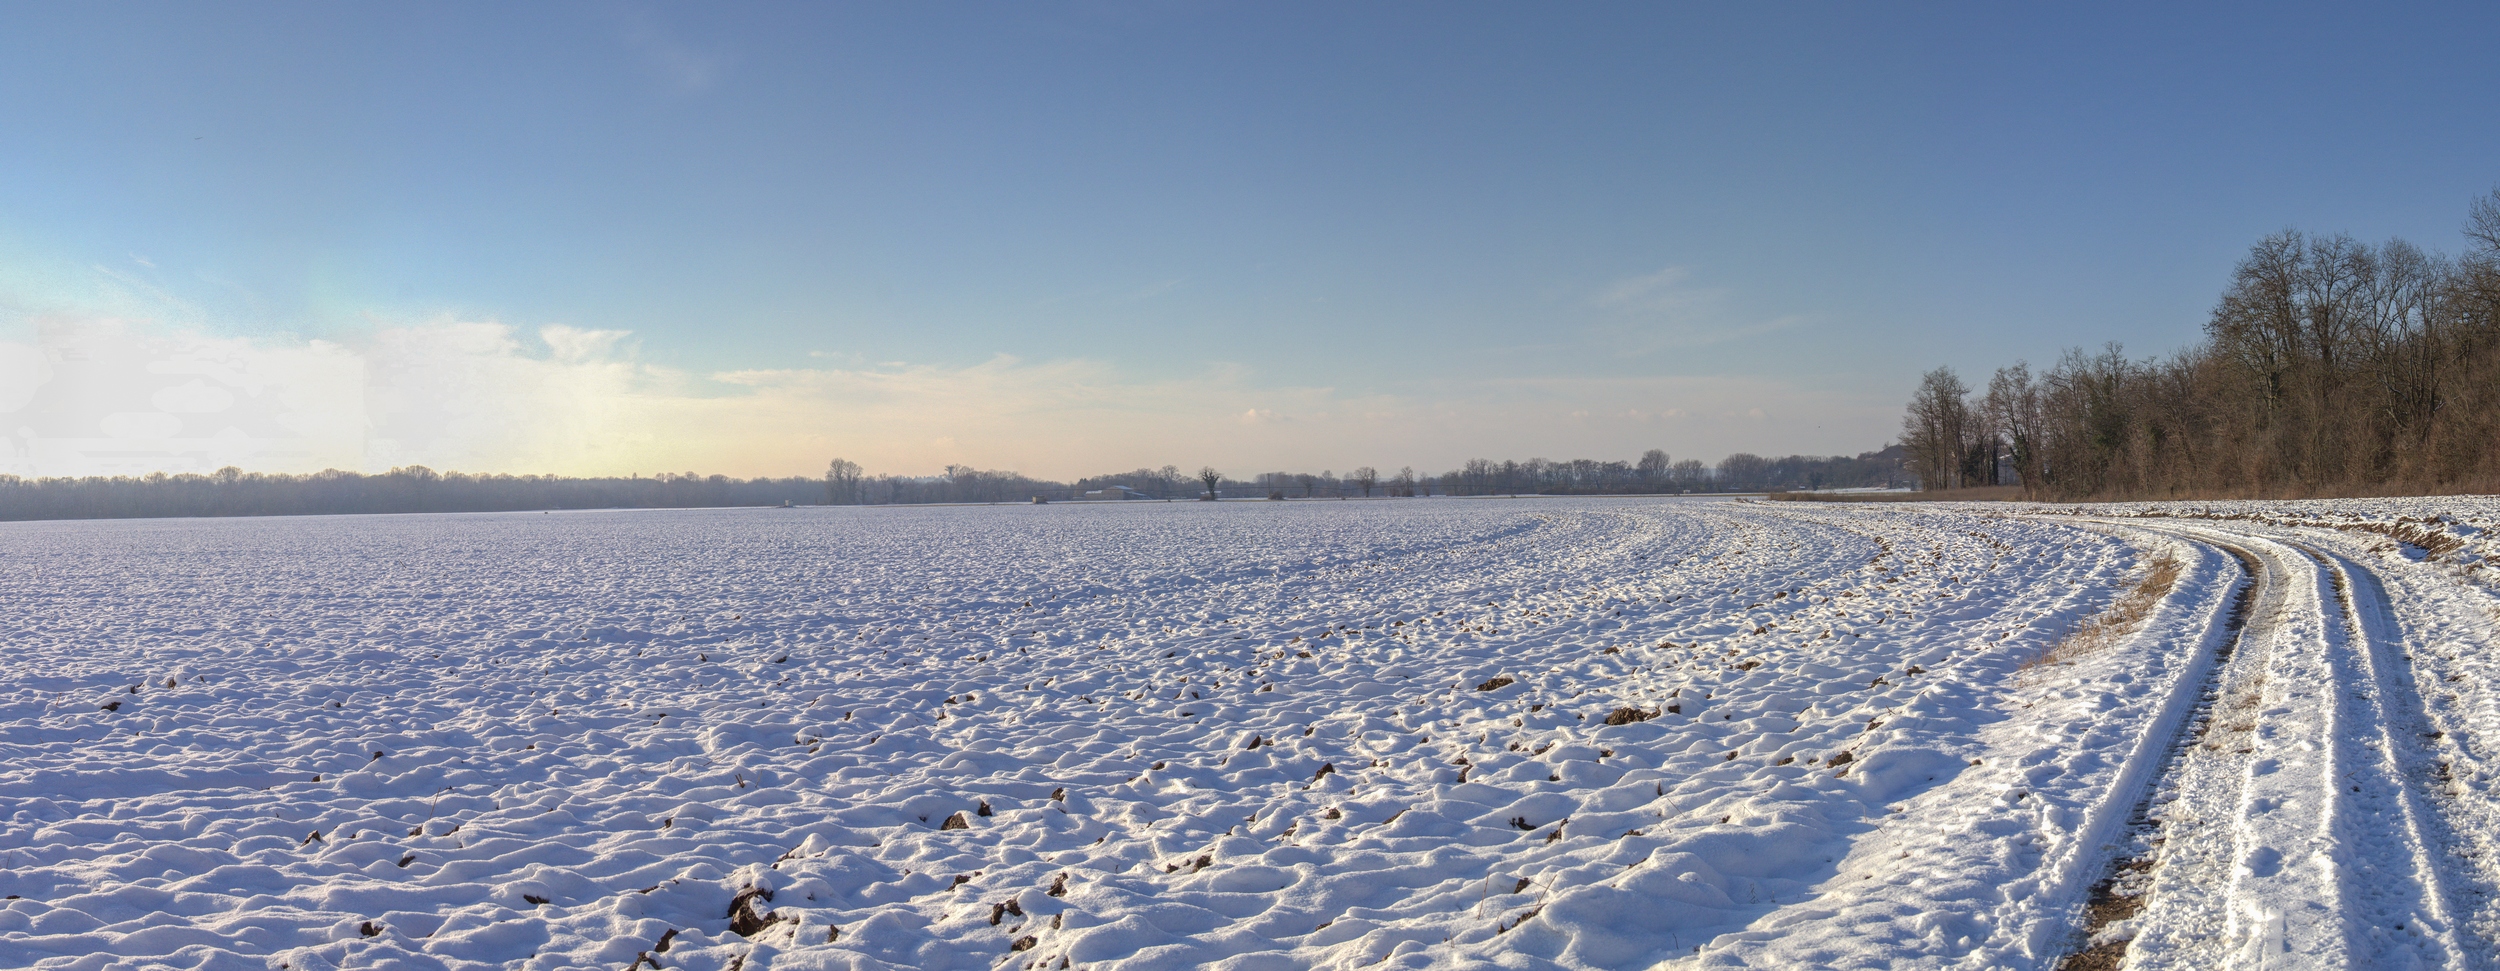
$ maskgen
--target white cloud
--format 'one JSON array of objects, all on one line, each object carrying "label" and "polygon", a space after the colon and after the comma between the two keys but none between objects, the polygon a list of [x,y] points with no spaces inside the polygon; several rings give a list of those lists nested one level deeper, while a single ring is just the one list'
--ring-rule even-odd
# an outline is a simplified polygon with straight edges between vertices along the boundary
[{"label": "white cloud", "polygon": [[1893,421],[1891,404],[1776,378],[1462,378],[1377,392],[1275,383],[1234,364],[1144,378],[1080,357],[1036,362],[1003,355],[968,365],[859,364],[851,353],[792,357],[806,366],[697,374],[643,360],[629,332],[560,326],[537,328],[534,342],[506,323],[449,319],[381,326],[347,342],[211,337],[111,319],[42,321],[34,343],[0,343],[0,472],[47,475],[206,471],[229,464],[265,471],[382,470],[407,463],[477,472],[811,474],[836,454],[883,473],[930,474],[954,462],[1060,478],[1146,464],[1215,465],[1232,470],[1403,465],[1440,469],[1471,456],[1627,457],[1652,446],[1706,458],[1730,451],[1847,450],[1877,447]]},{"label": "white cloud", "polygon": [[241,339],[151,334],[146,327],[108,318],[74,322],[40,321],[34,343],[0,342],[0,472],[24,474],[101,474],[207,470],[231,462],[265,469],[358,465],[355,433],[364,420],[355,359],[336,345],[318,342],[273,347]]},{"label": "white cloud", "polygon": [[204,378],[195,377],[190,381],[156,391],[150,398],[150,403],[159,411],[167,413],[212,413],[225,411],[235,403],[234,394],[225,387],[211,385]]},{"label": "white cloud", "polygon": [[16,412],[31,401],[39,388],[50,380],[51,370],[49,361],[39,348],[31,344],[0,342],[0,413]]},{"label": "white cloud", "polygon": [[540,329],[541,340],[548,345],[555,360],[571,363],[587,362],[631,352],[626,342],[631,332],[619,330],[596,330],[575,328],[562,325],[550,325]]}]

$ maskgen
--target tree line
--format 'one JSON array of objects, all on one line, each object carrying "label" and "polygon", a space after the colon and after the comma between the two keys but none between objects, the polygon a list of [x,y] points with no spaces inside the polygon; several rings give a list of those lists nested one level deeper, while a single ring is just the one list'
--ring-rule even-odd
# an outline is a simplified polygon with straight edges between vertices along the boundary
[{"label": "tree line", "polygon": [[1849,457],[1731,455],[1713,466],[1694,460],[1674,462],[1654,448],[1635,461],[1474,460],[1435,477],[1407,467],[1387,474],[1366,466],[1342,472],[1264,472],[1235,477],[1206,466],[1191,474],[1169,464],[1060,482],[958,464],[934,476],[870,475],[854,461],[834,459],[822,477],[742,478],[688,472],[626,477],[472,474],[409,466],[374,475],[332,469],[310,474],[257,473],[230,466],[209,474],[64,477],[0,476],[0,521],[23,520],[513,511],[619,508],[686,508],[831,504],[868,505],[1065,501],[1117,486],[1151,499],[1194,500],[1211,493],[1226,498],[1318,498],[1519,495],[1574,495],[1773,491],[1882,485],[1909,481],[1896,448]]},{"label": "tree line", "polygon": [[378,476],[335,470],[300,475],[251,473],[230,466],[209,474],[25,478],[0,474],[0,520],[247,516],[548,510],[607,508],[688,508],[819,503],[824,500],[822,483],[806,477],[740,479],[718,475],[663,473],[657,476],[581,478],[546,475],[474,475],[409,465]]},{"label": "tree line", "polygon": [[1556,494],[1560,495],[1761,492],[1883,487],[1906,481],[1898,451],[1890,449],[1851,456],[1809,456],[1766,457],[1749,453],[1734,453],[1711,465],[1696,459],[1673,460],[1662,450],[1652,449],[1633,462],[1580,459],[1559,462],[1536,458],[1523,461],[1473,459],[1439,477],[1444,491],[1453,495]]},{"label": "tree line", "polygon": [[1996,370],[1984,389],[1970,387],[1948,367],[1924,375],[1907,408],[1901,441],[1916,479],[1929,490],[2014,483],[2036,498],[2318,495],[2500,490],[2500,190],[2469,207],[2464,255],[2450,258],[2395,238],[2379,245],[2292,230],[2265,237],[2240,261],[2205,324],[2201,341],[2165,359],[2132,359],[2115,342],[2098,351],[2072,349],[2037,375],[2024,361]]},{"label": "tree line", "polygon": [[1235,476],[1206,467],[1186,474],[1173,465],[1079,478],[1070,484],[1039,480],[1016,474],[951,465],[943,476],[869,476],[854,462],[835,458],[826,472],[825,501],[842,505],[935,502],[1061,501],[1120,486],[1149,499],[1191,500],[1213,493],[1222,498],[1315,499],[1434,496],[1668,494],[1896,487],[1913,481],[1898,446],[1852,456],[1795,455],[1773,458],[1739,452],[1712,464],[1693,459],[1673,461],[1664,450],[1652,449],[1636,460],[1472,460],[1436,476],[1420,473],[1410,466],[1388,473],[1367,465],[1344,471],[1268,471]]}]

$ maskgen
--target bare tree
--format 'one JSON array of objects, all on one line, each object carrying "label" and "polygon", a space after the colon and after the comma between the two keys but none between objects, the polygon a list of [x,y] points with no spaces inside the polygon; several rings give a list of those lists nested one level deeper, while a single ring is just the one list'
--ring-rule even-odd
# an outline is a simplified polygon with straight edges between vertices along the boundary
[{"label": "bare tree", "polygon": [[1710,477],[1710,467],[1699,459],[1686,459],[1674,463],[1671,469],[1672,480],[1679,491],[1688,491],[1706,488]]},{"label": "bare tree", "polygon": [[[2036,380],[2024,364],[1998,371],[1963,442],[1962,480],[1976,479],[2001,434],[2025,489],[2036,496],[2224,496],[2331,491],[2487,491],[2500,485],[2500,272],[2500,192],[2475,201],[2464,230],[2469,252],[2454,260],[2398,239],[2372,246],[2344,235],[2310,235],[2291,229],[2257,241],[2233,270],[2199,343],[2163,360],[2128,360],[2118,344],[2094,354],[2072,349]],[[1930,372],[1903,421],[1903,441],[1932,487],[1953,413],[1943,375]]]},{"label": "bare tree", "polygon": [[2044,468],[2041,455],[2042,421],[2040,393],[2033,380],[2026,362],[2018,362],[2012,366],[1998,369],[1991,380],[1983,403],[1984,421],[2008,444],[2016,477],[2027,495],[2037,496],[2044,485]]},{"label": "bare tree", "polygon": [[1208,500],[1213,500],[1219,497],[1218,488],[1222,479],[1222,474],[1211,466],[1203,466],[1197,473],[1197,478],[1205,485],[1205,492],[1202,498]]},{"label": "bare tree", "polygon": [[1636,469],[1643,482],[1655,488],[1663,484],[1671,465],[1670,456],[1663,450],[1654,448],[1645,451],[1637,462]]},{"label": "bare tree", "polygon": [[862,466],[841,457],[831,460],[825,475],[828,502],[841,505],[857,504],[861,501],[860,486],[863,475]]},{"label": "bare tree", "polygon": [[1718,488],[1724,491],[1752,491],[1766,488],[1772,463],[1764,457],[1750,453],[1733,453],[1721,460],[1717,467]]},{"label": "bare tree", "polygon": [[2295,305],[2300,267],[2305,258],[2306,238],[2295,232],[2284,232],[2260,240],[2234,270],[2234,278],[2210,317],[2206,331],[2212,344],[2258,378],[2263,394],[2261,403],[2268,415],[2280,404],[2300,354],[2300,309]]},{"label": "bare tree", "polygon": [[1378,479],[1378,473],[1373,467],[1363,466],[1355,469],[1348,475],[1362,490],[1364,497],[1368,498]]},{"label": "bare tree", "polygon": [[1912,465],[1927,490],[1942,490],[1957,487],[1969,439],[1968,389],[1950,367],[1939,367],[1923,376],[1905,415],[1901,443],[1910,454]]}]

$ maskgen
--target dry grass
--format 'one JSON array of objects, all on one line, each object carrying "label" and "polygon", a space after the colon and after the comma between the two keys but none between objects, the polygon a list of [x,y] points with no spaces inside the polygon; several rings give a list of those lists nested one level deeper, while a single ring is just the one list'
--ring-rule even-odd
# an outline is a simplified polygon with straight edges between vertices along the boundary
[{"label": "dry grass", "polygon": [[2083,622],[2047,651],[2025,663],[2022,670],[2069,663],[2108,647],[2141,625],[2174,586],[2183,566],[2174,556],[2164,554],[2150,563],[2143,577],[2104,612]]},{"label": "dry grass", "polygon": [[2400,517],[2394,522],[2365,522],[2352,524],[2347,528],[2377,533],[2422,550],[2426,558],[2435,560],[2461,549],[2466,545],[2463,538],[2433,527],[2437,522],[2426,516],[2418,522],[2413,519]]},{"label": "dry grass", "polygon": [[2479,497],[2500,495],[2500,478],[2465,478],[2428,482],[2401,480],[2306,485],[2287,483],[2249,483],[2235,486],[2203,485],[2140,489],[2110,489],[2095,493],[2044,493],[2037,499],[2065,503],[2100,503],[2190,501],[2286,501],[2336,499],[2430,497]]},{"label": "dry grass", "polygon": [[1777,501],[1875,503],[1965,501],[2015,501],[2023,498],[2021,486],[2008,485],[1934,491],[1879,493],[1827,493],[1793,492],[1768,494],[1765,498]]}]

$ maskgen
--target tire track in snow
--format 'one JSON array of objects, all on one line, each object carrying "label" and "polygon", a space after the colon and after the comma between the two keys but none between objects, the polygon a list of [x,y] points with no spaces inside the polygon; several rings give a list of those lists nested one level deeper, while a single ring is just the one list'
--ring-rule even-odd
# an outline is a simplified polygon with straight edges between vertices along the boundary
[{"label": "tire track in snow", "polygon": [[2145,966],[2148,954],[2159,967],[2210,968],[2222,964],[2222,927],[2228,920],[2226,897],[2216,890],[2229,884],[2238,858],[2233,828],[2242,811],[2242,785],[2255,758],[2254,732],[2286,593],[2282,577],[2252,550],[2211,532],[2139,527],[2220,550],[2240,559],[2249,572],[2248,605],[2229,660],[2217,674],[2216,707],[2195,728],[2184,760],[2167,771],[2146,814],[2158,830],[2146,836],[2152,856],[2149,871],[2128,872],[2123,862],[2115,876],[2144,887],[2131,919],[2138,926],[2111,942],[2116,949],[2068,967]]},{"label": "tire track in snow", "polygon": [[[2125,946],[2125,967],[2469,967],[2456,933],[2456,892],[2482,889],[2444,860],[2452,831],[2425,795],[2437,769],[2422,741],[2426,720],[2377,581],[2349,563],[2305,546],[2205,527],[2144,527],[2252,558],[2262,566],[2255,608],[2240,636],[2242,647],[2219,680],[2220,711],[2201,726],[2201,756],[2187,761],[2162,799],[2160,845],[2137,934]],[[2079,954],[2070,967],[2109,967],[2113,941]]]},{"label": "tire track in snow", "polygon": [[[2249,616],[2267,582],[2257,557],[2234,546],[2207,543],[2239,564],[2240,574],[2220,625],[2223,635],[2208,647],[2208,660],[2191,684],[2180,684],[2181,696],[2171,703],[2176,712],[2160,723],[2161,730],[2148,735],[2144,752],[2159,744],[2158,760],[2140,760],[2113,795],[2131,805],[2122,832],[2085,843],[2108,857],[2083,904],[2086,923],[2075,949],[2056,963],[2068,971],[2118,967],[2129,941],[2123,937],[2093,943],[2095,933],[2133,918],[2144,907],[2143,895],[2121,893],[2148,873],[2155,861],[2149,841],[2157,838],[2159,823],[2154,817],[2156,803],[2211,727],[2214,708],[2245,638]],[[2127,853],[2130,843],[2144,847],[2141,852]]]},{"label": "tire track in snow", "polygon": [[[2355,843],[2373,837],[2372,823],[2392,815],[2403,825],[2402,851],[2418,875],[2419,901],[2384,900],[2375,925],[2359,925],[2347,914],[2358,954],[2390,930],[2401,932],[2409,923],[2408,912],[2417,907],[2435,921],[2430,937],[2442,947],[2448,968],[2474,966],[2460,940],[2460,915],[2473,910],[2465,895],[2488,898],[2490,890],[2454,863],[2455,828],[2441,811],[2442,803],[2431,795],[2438,790],[2435,741],[2401,636],[2387,608],[2384,586],[2373,574],[2348,560],[2305,544],[2292,544],[2327,571],[2345,622],[2343,660],[2367,689],[2340,693],[2356,717],[2348,722],[2367,736],[2356,740],[2351,732],[2339,733],[2338,740],[2352,760],[2354,778],[2360,780],[2352,802],[2368,814],[2349,817]],[[2356,880],[2366,876],[2366,867],[2347,870]]]}]

